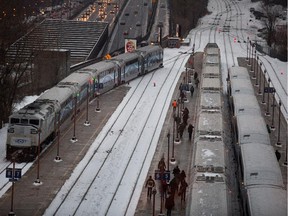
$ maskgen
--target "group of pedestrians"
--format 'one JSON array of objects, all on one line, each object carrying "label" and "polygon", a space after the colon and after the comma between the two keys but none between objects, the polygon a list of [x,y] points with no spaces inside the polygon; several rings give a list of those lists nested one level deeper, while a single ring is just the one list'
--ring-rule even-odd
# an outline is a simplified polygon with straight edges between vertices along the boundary
[{"label": "group of pedestrians", "polygon": [[[165,207],[167,211],[167,216],[171,216],[172,209],[174,208],[175,204],[175,200],[177,196],[179,196],[181,201],[181,204],[186,201],[186,193],[188,185],[186,181],[186,174],[184,170],[180,171],[179,167],[177,165],[173,170],[172,172],[173,176],[172,180],[168,183],[166,180],[162,179],[160,181],[160,187],[161,199],[165,200]],[[156,185],[154,179],[150,175],[146,182],[145,186],[147,189],[147,198],[151,199],[153,192],[153,190]],[[166,165],[163,157],[162,157],[158,164],[158,169],[161,171],[164,167],[166,170]],[[164,169],[163,174],[165,171]]]}]

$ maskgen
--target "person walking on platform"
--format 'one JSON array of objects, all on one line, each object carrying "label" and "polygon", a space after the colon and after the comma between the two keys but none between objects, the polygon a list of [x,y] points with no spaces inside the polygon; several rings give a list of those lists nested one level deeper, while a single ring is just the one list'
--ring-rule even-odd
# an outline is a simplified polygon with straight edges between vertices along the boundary
[{"label": "person walking on platform", "polygon": [[[185,125],[186,127],[185,123],[186,121],[186,125],[187,123],[187,118],[184,123],[183,121],[182,124],[181,122],[178,128],[179,132],[180,138],[181,140],[185,129]],[[184,119],[182,120],[184,121]]]},{"label": "person walking on platform", "polygon": [[198,77],[198,74],[195,70],[194,77],[195,82]]},{"label": "person walking on platform", "polygon": [[277,150],[276,149],[275,153],[278,163],[281,157],[281,153]]},{"label": "person walking on platform", "polygon": [[193,97],[194,89],[193,85],[191,85],[190,89],[191,97]]},{"label": "person walking on platform", "polygon": [[183,200],[185,203],[186,194],[186,190],[188,186],[187,182],[186,182],[184,178],[181,182],[179,194],[177,195],[181,196],[181,204]]},{"label": "person walking on platform", "polygon": [[155,182],[152,178],[152,176],[149,176],[148,181],[147,179],[145,187],[148,188],[147,193],[147,199],[149,197],[150,200],[152,195],[152,190],[155,186]]},{"label": "person walking on platform", "polygon": [[196,88],[198,88],[199,81],[198,77],[195,81]]},{"label": "person walking on platform", "polygon": [[175,100],[173,100],[172,105],[173,109],[173,113],[177,112],[176,111],[177,105],[177,101]]},{"label": "person walking on platform", "polygon": [[165,207],[167,210],[167,216],[171,216],[171,214],[172,210],[175,205],[174,201],[174,197],[170,194],[169,195],[166,199],[165,202]]},{"label": "person walking on platform", "polygon": [[158,168],[162,174],[163,173],[164,173],[166,169],[166,165],[164,159],[164,157],[162,157],[158,164]]},{"label": "person walking on platform", "polygon": [[193,130],[194,126],[190,123],[188,127],[189,141],[191,141]]}]

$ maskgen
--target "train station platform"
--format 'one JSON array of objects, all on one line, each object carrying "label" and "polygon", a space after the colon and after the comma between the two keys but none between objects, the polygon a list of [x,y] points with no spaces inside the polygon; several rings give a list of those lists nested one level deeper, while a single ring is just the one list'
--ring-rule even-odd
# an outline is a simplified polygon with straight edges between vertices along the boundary
[{"label": "train station platform", "polygon": [[[189,181],[191,174],[191,169],[193,149],[193,133],[191,141],[189,139],[189,135],[186,126],[180,144],[174,144],[174,156],[176,160],[174,163],[169,162],[172,156],[173,141],[173,114],[172,101],[178,99],[180,95],[179,87],[181,83],[183,84],[187,83],[186,76],[186,72],[184,71],[181,76],[174,91],[172,100],[171,101],[171,105],[168,111],[160,136],[156,150],[147,175],[147,180],[151,174],[154,180],[155,174],[155,170],[158,170],[158,163],[163,156],[165,160],[166,167],[170,172],[170,181],[174,176],[172,173],[174,168],[177,166],[187,174],[185,179],[188,184],[188,187],[186,191],[186,202],[181,202],[181,197],[177,195],[174,197],[175,206],[172,211],[172,215],[180,216],[185,215],[186,206],[189,202],[189,187],[192,187]],[[165,199],[162,198],[163,201],[161,206],[161,184],[160,180],[155,180],[156,187],[154,215],[153,212],[153,196],[151,199],[147,198],[147,189],[144,184],[141,194],[135,213],[135,216],[160,215],[166,215],[165,203]],[[199,99],[199,88],[195,88],[195,83],[192,76],[192,84],[194,88],[193,98],[189,91],[186,94],[188,100],[184,103],[184,107],[187,107],[189,111],[189,118],[187,123],[195,126],[196,120],[196,111]],[[194,69],[199,75],[202,70],[202,65],[203,53],[198,52],[194,56],[194,63],[195,61]],[[169,161],[168,159],[168,133],[170,133]],[[176,131],[175,133],[175,139],[176,137]]]},{"label": "train station platform", "polygon": [[[59,154],[62,161],[58,162],[53,161],[57,155],[57,141],[50,146],[40,157],[39,170],[39,178],[41,185],[35,187],[34,183],[37,177],[38,164],[36,160],[31,168],[23,175],[21,179],[14,184],[13,201],[13,210],[16,215],[23,216],[36,216],[43,215],[46,210],[62,186],[69,177],[77,165],[85,155],[88,149],[118,106],[128,91],[129,89],[127,86],[123,85],[99,97],[99,104],[100,112],[95,112],[97,105],[96,99],[90,102],[88,108],[88,121],[90,122],[90,126],[83,126],[86,119],[86,102],[82,105],[80,114],[77,116],[76,120],[75,135],[78,141],[74,143],[70,141],[73,136],[73,127],[74,117],[68,120],[60,127]],[[12,187],[0,198],[0,216],[7,215],[11,209],[11,205]],[[69,151],[69,155],[65,153]]]}]

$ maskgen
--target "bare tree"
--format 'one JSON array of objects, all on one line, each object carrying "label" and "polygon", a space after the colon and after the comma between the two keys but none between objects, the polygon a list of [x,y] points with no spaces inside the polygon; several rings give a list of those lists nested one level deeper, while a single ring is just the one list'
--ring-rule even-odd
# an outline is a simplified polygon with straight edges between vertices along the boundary
[{"label": "bare tree", "polygon": [[261,8],[263,15],[264,13],[264,19],[263,17],[262,21],[267,30],[267,43],[271,48],[271,46],[275,41],[276,25],[277,21],[277,17],[279,17],[279,8],[272,6],[267,0],[261,3]]}]

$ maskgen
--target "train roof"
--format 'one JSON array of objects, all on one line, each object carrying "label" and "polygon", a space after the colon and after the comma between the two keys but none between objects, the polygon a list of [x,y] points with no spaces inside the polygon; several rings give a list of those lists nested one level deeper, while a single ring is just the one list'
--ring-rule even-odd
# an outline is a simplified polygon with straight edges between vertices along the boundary
[{"label": "train roof", "polygon": [[241,145],[241,154],[242,158],[241,158],[244,171],[243,170],[244,180],[244,186],[254,186],[263,184],[264,185],[276,186],[283,187],[283,181],[280,168],[275,155],[273,147],[270,145],[264,145],[260,143],[249,143],[247,144]]},{"label": "train roof", "polygon": [[196,170],[201,171],[202,168],[204,172],[205,171],[212,170],[208,168],[213,168],[213,172],[218,172],[223,173],[224,171],[225,164],[224,155],[224,145],[223,141],[213,140],[203,140],[199,139],[195,144],[196,144],[196,148],[195,161],[194,165],[198,167]]},{"label": "train roof", "polygon": [[218,78],[202,77],[202,84],[201,88],[205,90],[220,90],[221,88],[221,86],[219,78]]},{"label": "train roof", "polygon": [[204,77],[220,77],[220,70],[218,65],[205,65],[207,66],[203,67],[202,73]]},{"label": "train roof", "polygon": [[116,60],[117,61],[121,61],[119,62],[123,61],[128,62],[139,58],[139,54],[135,52],[127,52],[116,56],[112,58],[111,59],[110,61]]},{"label": "train roof", "polygon": [[204,181],[196,181],[193,185],[191,198],[192,196],[192,201],[190,207],[190,214],[188,215],[195,216],[211,215],[216,216],[227,216],[228,214],[227,195],[227,187],[225,183],[226,182],[216,182],[212,183]]},{"label": "train roof", "polygon": [[241,93],[242,94],[250,94],[254,95],[254,89],[250,81],[251,80],[241,79],[232,79],[231,82],[231,91],[232,97],[235,94]]},{"label": "train roof", "polygon": [[228,71],[230,78],[231,79],[250,79],[249,73],[247,69],[248,68],[242,67],[230,67]]},{"label": "train roof", "polygon": [[239,115],[236,117],[237,121],[238,129],[238,137],[240,144],[254,142],[261,143],[264,145],[270,145],[270,140],[269,136],[264,119],[262,118],[261,114],[258,115],[254,113],[254,114]]},{"label": "train roof", "polygon": [[249,203],[250,213],[251,216],[260,216],[258,215],[267,216],[275,215],[280,216],[287,216],[287,191],[283,189],[279,188],[272,187],[266,186],[264,187],[258,186],[248,189],[247,190],[247,195],[249,199]]},{"label": "train roof", "polygon": [[200,105],[202,109],[220,109],[221,107],[221,96],[219,91],[214,92],[210,91],[203,91],[201,94],[201,96]]},{"label": "train roof", "polygon": [[92,78],[91,74],[82,72],[75,72],[71,74],[58,83],[58,85],[68,85],[74,83],[74,84],[78,84],[79,86],[80,87],[88,83],[91,78]]},{"label": "train roof", "polygon": [[219,67],[219,62],[220,60],[218,55],[206,55],[204,61],[205,64],[210,65],[210,64],[213,65],[218,65],[218,69]]},{"label": "train roof", "polygon": [[[89,71],[90,70],[95,73],[96,72],[98,74],[100,72],[108,70],[112,68],[115,68],[116,66],[117,65],[113,62],[109,60],[104,60],[88,66],[84,68],[85,71]],[[81,70],[83,70],[82,68]]]},{"label": "train roof", "polygon": [[62,104],[72,95],[77,92],[77,89],[73,87],[65,87],[55,86],[50,89],[44,92],[38,99],[39,100],[46,100],[44,99],[54,100],[58,101],[61,105]]},{"label": "train roof", "polygon": [[156,45],[150,45],[142,47],[136,49],[135,51],[137,52],[141,52],[142,54],[143,55],[147,55],[145,54],[157,51],[163,51],[163,50],[160,46]]},{"label": "train roof", "polygon": [[251,114],[256,113],[257,115],[261,115],[261,111],[257,100],[255,96],[246,94],[247,95],[240,94],[236,94],[233,96],[234,114],[234,115]]},{"label": "train roof", "polygon": [[198,127],[197,129],[200,135],[210,134],[211,135],[221,135],[222,133],[222,114],[220,113],[215,113],[201,112],[199,116]]},{"label": "train roof", "polygon": [[205,53],[205,54],[210,55],[219,55],[220,53],[220,51],[218,45],[215,43],[208,43],[205,47],[204,49]]}]

